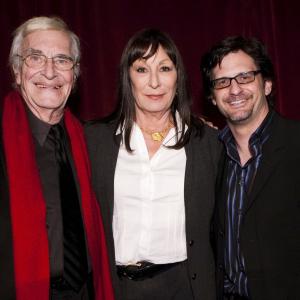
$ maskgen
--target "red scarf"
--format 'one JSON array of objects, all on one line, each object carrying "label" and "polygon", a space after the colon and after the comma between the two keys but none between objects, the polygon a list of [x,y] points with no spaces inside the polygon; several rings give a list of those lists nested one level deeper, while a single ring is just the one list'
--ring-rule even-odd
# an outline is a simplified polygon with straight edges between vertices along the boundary
[{"label": "red scarf", "polygon": [[[32,137],[23,100],[17,92],[12,92],[4,99],[4,108],[2,121],[4,149],[6,159],[9,187],[12,224],[15,283],[17,300],[49,300],[49,284],[50,280],[49,255],[46,222],[46,207],[35,157],[35,151]],[[69,110],[65,110],[65,125],[70,138],[72,154],[77,172],[81,195],[83,219],[87,238],[88,248],[92,264],[95,293],[95,300],[114,300],[103,226],[100,214],[100,210],[90,184],[90,168],[82,126]]]}]

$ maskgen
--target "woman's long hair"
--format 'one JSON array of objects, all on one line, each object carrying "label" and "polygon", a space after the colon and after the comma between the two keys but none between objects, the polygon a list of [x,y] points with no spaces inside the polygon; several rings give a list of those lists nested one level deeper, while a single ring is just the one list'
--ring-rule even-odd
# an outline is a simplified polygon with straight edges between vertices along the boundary
[{"label": "woman's long hair", "polygon": [[[170,146],[170,148],[177,149],[181,148],[188,142],[193,127],[200,133],[203,123],[192,116],[190,107],[192,102],[187,82],[187,78],[181,56],[174,42],[167,34],[155,29],[144,29],[133,36],[128,42],[122,54],[119,70],[118,99],[118,105],[116,110],[113,115],[117,122],[117,126],[124,134],[124,140],[127,151],[131,152],[130,139],[133,124],[136,120],[136,116],[135,99],[132,92],[132,86],[129,72],[130,68],[135,61],[139,59],[148,59],[157,53],[159,46],[163,48],[175,66],[177,73],[177,87],[175,95],[171,105],[171,113],[175,127],[177,140],[174,146]],[[175,115],[177,111],[179,115],[181,123],[179,128]],[[179,132],[178,128],[183,129]]]}]

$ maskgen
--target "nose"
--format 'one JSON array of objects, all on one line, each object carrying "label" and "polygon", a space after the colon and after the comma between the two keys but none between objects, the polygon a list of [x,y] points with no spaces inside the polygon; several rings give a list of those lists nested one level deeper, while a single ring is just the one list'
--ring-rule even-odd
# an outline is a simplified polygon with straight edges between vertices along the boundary
[{"label": "nose", "polygon": [[47,58],[46,62],[44,66],[43,72],[45,76],[47,79],[51,79],[55,77],[55,66],[53,61],[52,58]]},{"label": "nose", "polygon": [[242,88],[241,88],[239,83],[237,82],[235,78],[234,77],[231,81],[231,85],[229,87],[230,94],[234,94],[235,95],[239,94],[242,90]]},{"label": "nose", "polygon": [[155,88],[159,87],[160,83],[159,75],[155,72],[152,72],[150,73],[149,82],[149,86],[153,88],[153,89],[157,89]]}]

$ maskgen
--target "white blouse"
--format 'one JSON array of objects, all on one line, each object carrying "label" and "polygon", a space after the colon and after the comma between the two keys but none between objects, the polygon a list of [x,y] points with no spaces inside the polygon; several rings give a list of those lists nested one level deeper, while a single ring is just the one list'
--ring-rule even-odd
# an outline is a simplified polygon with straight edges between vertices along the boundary
[{"label": "white blouse", "polygon": [[[134,124],[130,143],[133,153],[127,153],[125,145],[121,144],[118,156],[115,174],[114,189],[113,233],[114,237],[116,264],[123,265],[135,263],[142,260],[146,260],[157,264],[172,263],[187,259],[185,225],[184,188],[184,181],[186,161],[186,156],[184,148],[177,150],[171,149],[161,146],[150,160],[144,138],[139,126]],[[175,129],[172,128],[164,140],[163,145],[175,145]]]}]

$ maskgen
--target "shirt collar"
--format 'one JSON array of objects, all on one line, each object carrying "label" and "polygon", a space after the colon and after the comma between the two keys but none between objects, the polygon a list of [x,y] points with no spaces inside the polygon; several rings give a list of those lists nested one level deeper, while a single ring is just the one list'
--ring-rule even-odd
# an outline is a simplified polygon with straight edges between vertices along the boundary
[{"label": "shirt collar", "polygon": [[[27,112],[29,123],[33,137],[37,140],[40,146],[43,146],[45,142],[52,125],[48,123],[41,120],[33,114],[29,108],[26,108]],[[63,124],[63,119],[61,119],[60,124]]]},{"label": "shirt collar", "polygon": [[274,114],[274,110],[272,110],[270,109],[267,115],[261,124],[251,136],[249,140],[249,145],[251,146],[256,143],[258,143],[263,144],[269,136],[270,130],[270,125],[272,121]]},{"label": "shirt collar", "polygon": [[[249,142],[249,147],[250,151],[255,158],[261,151],[262,146],[266,141],[269,137],[270,133],[270,125],[272,121],[273,117],[275,113],[273,109],[270,109],[268,113],[263,121],[258,128],[254,131],[250,137]],[[229,127],[225,126],[224,130],[221,130],[219,134],[219,138],[224,144],[226,148],[228,155],[233,159],[239,161],[239,156],[236,147],[236,143],[231,131]]]}]

